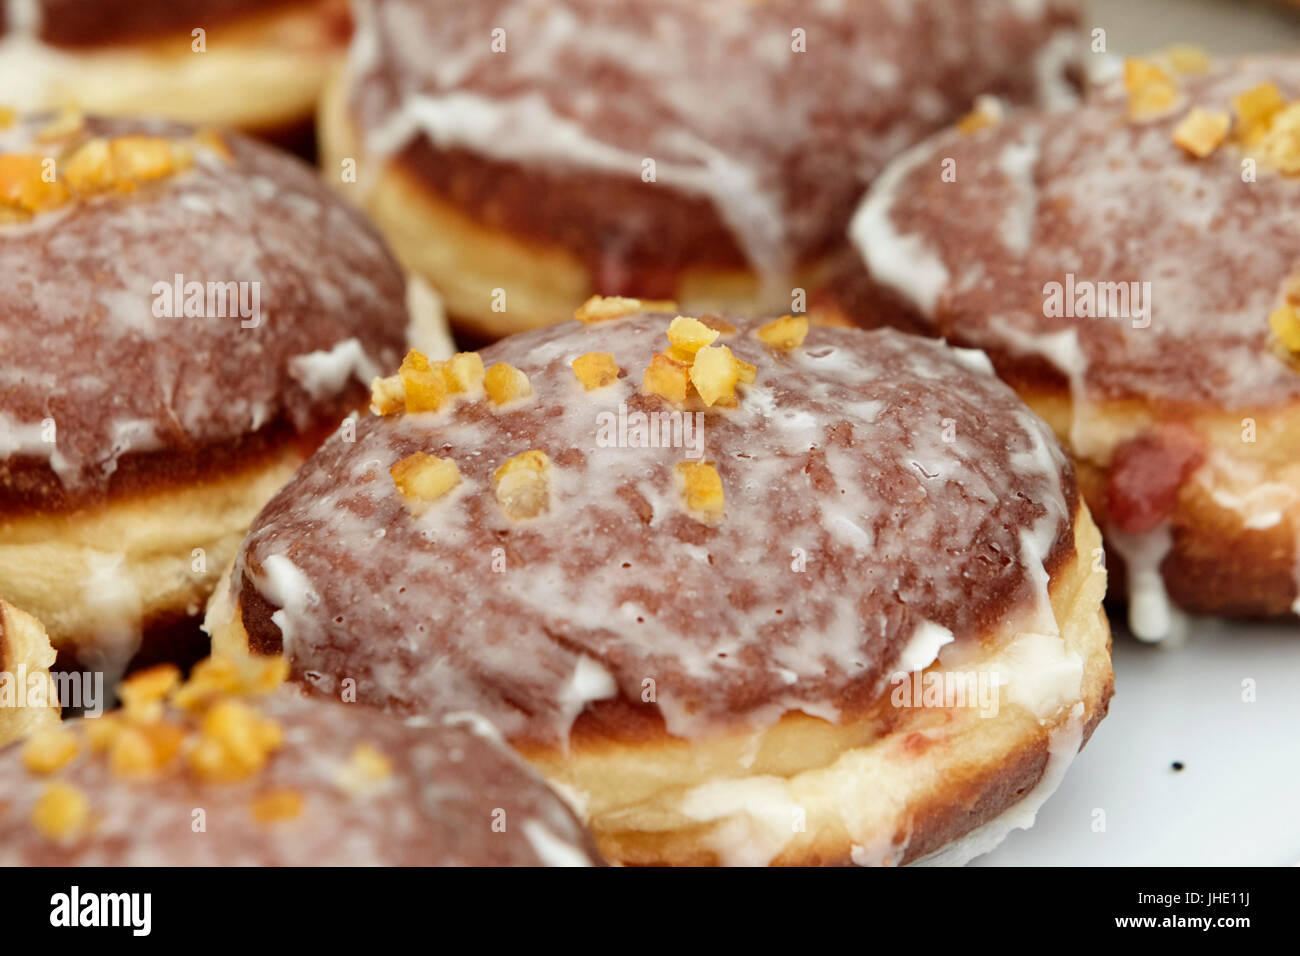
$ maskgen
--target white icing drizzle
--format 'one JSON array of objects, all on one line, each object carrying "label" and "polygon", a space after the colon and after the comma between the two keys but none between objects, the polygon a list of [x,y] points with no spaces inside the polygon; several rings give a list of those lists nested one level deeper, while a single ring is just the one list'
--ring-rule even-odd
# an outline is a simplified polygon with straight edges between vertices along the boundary
[{"label": "white icing drizzle", "polygon": [[[904,235],[895,228],[892,219],[892,209],[898,190],[913,172],[934,159],[933,149],[926,142],[902,154],[879,175],[850,224],[849,237],[863,256],[876,280],[892,287],[924,315],[932,317],[940,293],[949,284],[950,274],[942,259],[920,235]],[[932,163],[935,177],[940,174],[938,163]]]},{"label": "white icing drizzle", "polygon": [[1168,641],[1179,643],[1186,637],[1187,617],[1173,605],[1168,595],[1160,570],[1160,566],[1172,547],[1172,533],[1166,524],[1150,532],[1131,534],[1110,528],[1107,541],[1123,557],[1126,567],[1128,594],[1128,622],[1130,631],[1139,639],[1147,642]]},{"label": "white icing drizzle", "polygon": [[[952,5],[918,32],[914,23],[931,0],[812,9],[793,2],[723,5],[628,2],[617,7],[566,0],[509,0],[476,4],[361,3],[349,64],[369,155],[383,159],[422,133],[439,147],[463,147],[496,160],[585,169],[639,179],[646,157],[656,161],[656,185],[708,198],[755,268],[777,290],[828,213],[836,213],[890,156],[966,110],[975,95],[1012,79],[1041,84],[1044,101],[1060,97],[1061,39],[1074,31],[1050,32],[1044,21],[1067,7],[1029,11],[1013,0]],[[836,194],[797,200],[783,179],[793,167],[802,184]],[[810,52],[792,51],[791,25],[805,26]],[[935,86],[937,75],[960,76],[962,89]],[[496,29],[504,31],[506,52],[491,48]],[[917,108],[898,108],[905,94]],[[367,89],[371,74],[385,77]]]}]

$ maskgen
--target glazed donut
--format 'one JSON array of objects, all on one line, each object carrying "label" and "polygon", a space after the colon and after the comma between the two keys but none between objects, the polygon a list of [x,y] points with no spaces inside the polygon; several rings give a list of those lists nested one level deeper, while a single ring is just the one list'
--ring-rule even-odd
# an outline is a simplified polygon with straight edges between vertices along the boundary
[{"label": "glazed donut", "polygon": [[4,0],[0,0],[0,102],[30,112],[75,105],[95,114],[143,114],[196,124],[235,127],[264,134],[290,135],[310,122],[326,78],[342,57],[351,28],[344,0]]},{"label": "glazed donut", "polygon": [[1300,240],[1293,219],[1300,211],[1300,147],[1300,61],[1287,57],[1262,57],[1181,72],[1165,60],[1129,60],[1123,78],[1102,84],[1085,107],[1057,115],[1028,111],[946,132],[902,157],[880,177],[855,216],[851,233],[862,259],[833,283],[833,298],[864,324],[890,323],[986,350],[1000,373],[1054,429],[1076,458],[1081,488],[1120,564],[1119,593],[1128,595],[1131,631],[1155,640],[1181,631],[1179,608],[1210,614],[1278,616],[1300,611]]},{"label": "glazed donut", "polygon": [[49,671],[55,660],[55,654],[39,621],[30,615],[0,599],[0,746],[22,738],[36,729],[57,724],[61,711],[60,701],[50,680]]},{"label": "glazed donut", "polygon": [[992,91],[1023,102],[1073,98],[1067,74],[1078,40],[1074,2],[907,0],[888,4],[852,0],[835,11],[790,0],[761,3],[630,0],[616,4],[583,0],[384,0],[360,5],[347,74],[324,98],[319,129],[326,173],[373,216],[405,266],[440,290],[460,331],[491,338],[563,320],[592,292],[679,300],[689,307],[772,313],[791,309],[792,287],[809,287],[831,249],[842,244],[848,213],[864,185],[894,153],[965,112],[976,96]]},{"label": "glazed donut", "polygon": [[470,714],[404,722],[360,706],[305,699],[293,692],[257,693],[276,681],[273,673],[244,676],[230,661],[208,660],[181,686],[177,669],[165,664],[130,677],[121,687],[126,706],[99,718],[82,718],[36,732],[25,743],[0,752],[0,865],[118,866],[595,865],[601,860],[565,801],[520,761],[482,719]]},{"label": "glazed donut", "polygon": [[[331,438],[259,515],[205,624],[221,652],[288,655],[294,680],[330,697],[351,686],[360,700],[401,713],[480,712],[550,779],[575,795],[607,859],[644,864],[903,862],[949,849],[956,859],[986,849],[1012,826],[1026,826],[1105,711],[1110,693],[1109,633],[1100,605],[1106,575],[1093,566],[1099,540],[1058,443],[977,355],[892,331],[816,328],[789,316],[770,323],[643,312],[638,300],[592,299],[573,322],[527,333],[438,365],[409,354],[399,374],[373,384],[372,409],[351,444]],[[983,711],[910,692],[913,685],[955,687],[965,674],[992,686],[1002,684]]]},{"label": "glazed donut", "polygon": [[[377,234],[296,160],[234,134],[224,138],[161,122],[64,117],[22,119],[0,132],[0,376],[0,589],[10,601],[39,617],[68,666],[103,670],[110,685],[146,636],[146,657],[196,660],[175,642],[203,639],[195,624],[212,587],[255,513],[323,437],[365,402],[367,378],[400,358],[408,335],[406,282]],[[422,311],[409,333],[445,349],[440,315]]]}]

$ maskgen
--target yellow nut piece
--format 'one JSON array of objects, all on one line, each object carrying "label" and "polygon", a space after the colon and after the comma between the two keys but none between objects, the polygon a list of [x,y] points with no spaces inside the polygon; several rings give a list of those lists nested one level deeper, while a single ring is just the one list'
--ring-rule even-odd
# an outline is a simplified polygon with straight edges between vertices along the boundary
[{"label": "yellow nut piece", "polygon": [[181,684],[181,673],[175,665],[164,663],[136,673],[121,682],[118,692],[126,717],[138,721],[158,720],[162,715],[163,702]]},{"label": "yellow nut piece", "polygon": [[1166,48],[1164,52],[1164,57],[1175,71],[1182,74],[1200,74],[1208,72],[1212,65],[1209,53],[1203,48],[1192,45],[1177,44]]},{"label": "yellow nut piece", "polygon": [[684,404],[691,385],[690,366],[661,353],[654,356],[644,374],[642,386],[642,391],[649,395],[658,395],[676,404]]},{"label": "yellow nut piece", "polygon": [[1226,112],[1210,112],[1198,107],[1192,109],[1176,127],[1173,134],[1174,143],[1197,158],[1204,158],[1210,155],[1226,138],[1231,120]]},{"label": "yellow nut piece", "polygon": [[86,142],[79,148],[63,163],[62,174],[68,185],[78,193],[91,194],[112,189],[116,181],[113,158],[108,140],[101,138],[95,138]]},{"label": "yellow nut piece", "polygon": [[626,297],[593,295],[576,310],[574,314],[576,319],[584,323],[592,323],[612,320],[642,312],[662,312],[675,311],[676,303],[665,300],[644,300]]},{"label": "yellow nut piece", "polygon": [[17,119],[17,110],[10,107],[0,106],[0,129],[5,129],[11,127]]},{"label": "yellow nut piece", "polygon": [[515,520],[533,518],[549,509],[549,474],[551,463],[545,452],[533,449],[512,457],[496,470],[494,477],[497,500],[508,517]]},{"label": "yellow nut piece", "polygon": [[1134,58],[1125,61],[1124,82],[1129,98],[1129,117],[1135,120],[1147,119],[1165,114],[1176,105],[1178,98],[1177,88],[1173,80],[1165,70],[1150,61]]},{"label": "yellow nut piece", "polygon": [[670,323],[667,333],[671,345],[685,353],[694,354],[704,347],[710,345],[719,337],[720,333],[693,317],[678,316]]},{"label": "yellow nut piece", "polygon": [[21,757],[24,766],[31,772],[37,774],[51,774],[63,768],[75,758],[79,750],[78,740],[75,734],[61,726],[55,726],[37,731],[24,744]]},{"label": "yellow nut piece", "polygon": [[1264,162],[1287,175],[1300,175],[1300,103],[1294,103],[1275,114],[1267,131],[1257,142],[1256,147]]},{"label": "yellow nut piece", "polygon": [[401,374],[373,379],[371,383],[371,398],[370,409],[374,414],[384,416],[393,415],[405,408],[406,400],[404,383]]},{"label": "yellow nut piece", "polygon": [[701,517],[710,520],[718,519],[724,514],[725,500],[721,478],[712,462],[695,463],[691,462],[681,462],[676,465],[676,474],[681,484],[681,490],[687,508]]},{"label": "yellow nut piece", "polygon": [[984,128],[995,125],[1001,121],[1003,113],[1002,105],[996,97],[981,95],[975,99],[974,108],[963,117],[957,124],[958,130],[964,134],[968,135]]},{"label": "yellow nut piece", "polygon": [[404,392],[405,410],[409,413],[439,410],[448,399],[449,391],[442,369],[433,367],[426,356],[413,348],[404,359],[398,373],[402,381]]},{"label": "yellow nut piece", "polygon": [[739,380],[740,372],[739,364],[727,346],[709,346],[696,353],[695,360],[690,370],[690,380],[706,405],[731,404],[735,402],[735,387]]},{"label": "yellow nut piece", "polygon": [[1300,309],[1295,305],[1284,305],[1273,312],[1269,318],[1269,325],[1275,337],[1287,351],[1300,354]]},{"label": "yellow nut piece", "polygon": [[489,400],[498,405],[525,398],[532,394],[532,389],[527,375],[513,366],[503,362],[496,362],[487,370],[484,380],[485,391]]},{"label": "yellow nut piece", "polygon": [[809,321],[806,315],[795,316],[786,315],[765,324],[757,330],[756,336],[766,344],[774,348],[785,350],[799,347],[805,340],[809,330]]},{"label": "yellow nut piece", "polygon": [[88,797],[81,791],[67,784],[55,782],[48,785],[36,802],[32,811],[31,822],[38,831],[51,840],[62,841],[75,839],[85,831],[90,817],[90,805]]},{"label": "yellow nut piece", "polygon": [[351,768],[361,777],[368,780],[382,780],[391,776],[393,771],[391,760],[373,745],[366,743],[358,743],[354,749],[350,764]]},{"label": "yellow nut piece", "polygon": [[459,468],[454,460],[441,458],[421,452],[417,452],[393,464],[390,474],[397,490],[405,501],[409,510],[417,516],[424,513],[432,503],[450,492],[460,481]]},{"label": "yellow nut piece", "polygon": [[184,728],[161,721],[139,726],[123,726],[113,738],[108,751],[109,767],[117,775],[123,777],[149,776],[166,767],[179,753],[186,734]]},{"label": "yellow nut piece", "polygon": [[1280,90],[1272,82],[1266,82],[1234,96],[1232,101],[1238,127],[1235,137],[1245,145],[1254,146],[1268,130],[1276,114],[1285,108],[1286,104]]},{"label": "yellow nut piece", "polygon": [[590,352],[575,358],[571,364],[576,377],[585,390],[590,391],[610,385],[617,380],[620,370],[611,353],[597,352]]},{"label": "yellow nut piece", "polygon": [[454,393],[464,393],[473,391],[483,384],[485,377],[484,363],[477,352],[461,352],[441,364],[449,390]]},{"label": "yellow nut piece", "polygon": [[47,164],[48,157],[17,154],[0,154],[0,204],[9,205],[29,214],[56,207],[65,203],[68,198],[67,186],[50,173],[54,166]]},{"label": "yellow nut piece", "polygon": [[82,725],[85,731],[87,741],[92,752],[101,753],[108,751],[119,733],[123,730],[124,724],[120,716],[116,713],[109,713],[96,718],[86,718]]},{"label": "yellow nut piece", "polygon": [[188,755],[190,767],[202,779],[209,782],[234,782],[248,778],[262,769],[271,756],[283,743],[283,732],[277,723],[262,716],[240,700],[223,700],[212,707],[204,716],[198,741]]},{"label": "yellow nut piece", "polygon": [[110,141],[110,151],[115,171],[119,179],[134,183],[154,180],[173,175],[181,164],[185,164],[185,156],[171,141],[158,137],[132,135],[119,137]]},{"label": "yellow nut piece", "polygon": [[299,791],[287,788],[282,788],[269,791],[258,796],[250,804],[250,813],[257,822],[267,824],[294,819],[302,815],[305,804],[304,797]]}]

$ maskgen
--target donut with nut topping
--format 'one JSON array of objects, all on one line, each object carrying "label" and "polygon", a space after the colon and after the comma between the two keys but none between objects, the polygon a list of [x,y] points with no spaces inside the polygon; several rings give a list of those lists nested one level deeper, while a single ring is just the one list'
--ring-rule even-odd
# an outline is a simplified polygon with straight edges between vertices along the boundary
[{"label": "donut with nut topping", "polygon": [[1182,47],[1156,56],[1128,61],[1122,74],[1098,87],[1080,109],[1055,114],[1029,110],[947,131],[896,160],[875,184],[855,216],[852,233],[858,250],[829,289],[838,311],[867,326],[891,324],[987,351],[1000,373],[1052,426],[1077,459],[1081,488],[1108,541],[1116,596],[1128,598],[1130,627],[1137,636],[1154,641],[1182,633],[1185,613],[1280,618],[1300,614],[1300,239],[1294,226],[1300,206],[1300,59],[1282,54],[1219,62]]},{"label": "donut with nut topping", "polygon": [[[994,375],[983,356],[894,332],[815,327],[798,315],[769,320],[677,314],[671,304],[595,298],[571,321],[438,362],[414,352],[372,387],[372,412],[351,435],[333,435],[259,515],[206,619],[216,650],[233,655],[284,655],[293,681],[325,697],[353,687],[360,702],[402,714],[478,711],[547,777],[577,795],[605,857],[624,863],[893,863],[986,850],[1011,826],[1026,824],[1105,712],[1112,686],[1098,537],[1056,438]],[[964,705],[901,706],[896,697],[903,680],[945,680],[960,673],[1000,675],[995,718]]]}]

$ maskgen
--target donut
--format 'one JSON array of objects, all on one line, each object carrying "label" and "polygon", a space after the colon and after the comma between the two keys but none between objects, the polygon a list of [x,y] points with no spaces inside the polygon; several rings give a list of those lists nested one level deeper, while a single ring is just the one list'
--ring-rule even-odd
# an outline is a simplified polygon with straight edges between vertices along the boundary
[{"label": "donut", "polygon": [[[575,796],[605,858],[627,864],[893,863],[967,857],[1031,821],[1106,710],[1112,684],[1098,533],[1077,493],[1072,468],[1049,430],[993,375],[984,357],[897,332],[815,327],[791,315],[770,321],[649,311],[639,299],[592,299],[570,320],[437,363],[409,353],[398,373],[373,383],[372,411],[349,444],[331,437],[259,514],[205,622],[221,654],[288,657],[293,681],[324,697],[343,695],[401,714],[477,711],[552,782]],[[977,683],[990,691],[976,710]]]},{"label": "donut", "polygon": [[55,654],[39,621],[0,598],[0,747],[21,738],[38,729],[57,724],[61,711],[60,701],[51,684],[49,670],[55,659]]},{"label": "donut", "polygon": [[103,672],[111,685],[137,650],[147,659],[196,660],[207,644],[196,624],[212,587],[258,509],[325,435],[366,403],[368,377],[400,359],[410,335],[443,349],[441,319],[420,296],[408,296],[421,310],[407,323],[408,284],[378,235],[298,161],[241,136],[204,133],[166,122],[60,115],[17,119],[0,132],[0,369],[0,594],[41,620],[64,664]]},{"label": "donut", "polygon": [[351,26],[344,0],[0,0],[0,99],[5,105],[30,112],[56,109],[72,104],[99,115],[140,114],[203,125],[233,127],[288,139],[309,125],[326,78],[343,56]]},{"label": "donut", "polygon": [[1122,76],[1102,83],[1083,107],[1056,115],[1032,110],[991,117],[940,134],[897,160],[877,181],[852,220],[855,261],[832,281],[830,298],[862,324],[891,324],[987,351],[1001,375],[1054,429],[1076,458],[1080,485],[1117,563],[1117,596],[1128,596],[1130,630],[1141,639],[1157,640],[1185,632],[1185,613],[1274,617],[1300,613],[1300,241],[1292,219],[1300,210],[1300,60],[1280,55],[1217,63],[1185,57],[1129,60]]},{"label": "donut", "polygon": [[24,743],[0,751],[0,866],[119,866],[598,865],[600,861],[591,842],[565,801],[512,753],[482,719],[472,714],[453,714],[438,720],[400,720],[361,706],[308,699],[284,689],[272,690],[283,668],[266,667],[242,671],[230,661],[208,659],[181,685],[178,669],[164,664],[130,677],[121,685],[125,707],[98,718],[85,717],[38,731]]},{"label": "donut", "polygon": [[978,95],[995,92],[1019,102],[1072,99],[1068,72],[1079,40],[1074,2],[911,0],[812,6],[793,0],[701,4],[690,0],[562,0],[383,0],[360,5],[347,69],[323,97],[319,126],[325,174],[370,212],[405,266],[443,293],[458,330],[482,340],[568,319],[575,304],[593,293],[679,300],[687,308],[781,314],[814,281],[830,251],[843,244],[848,215],[863,186],[894,153],[963,114]]}]

